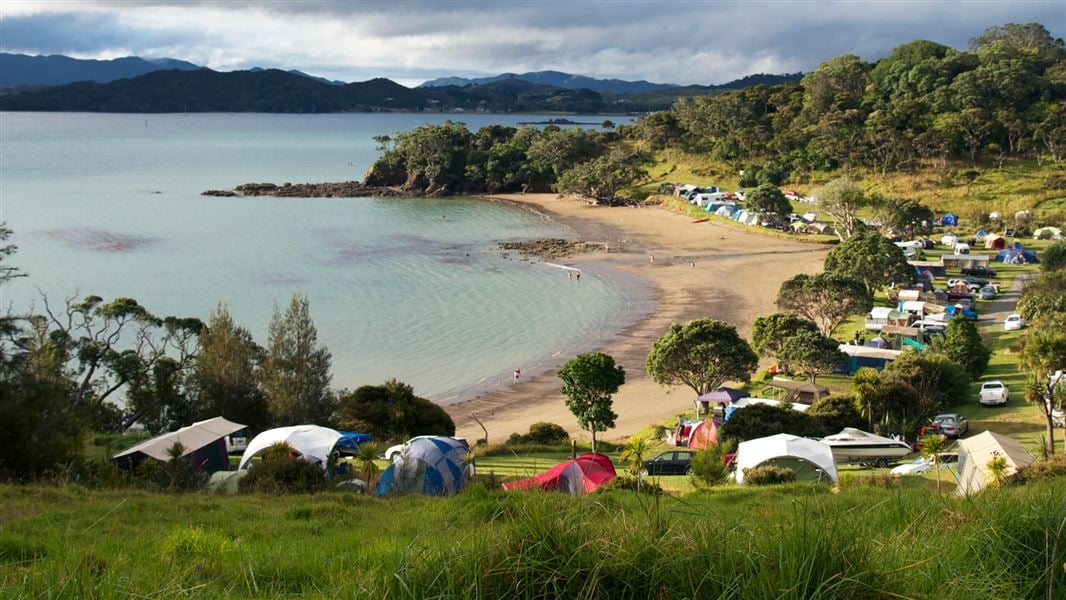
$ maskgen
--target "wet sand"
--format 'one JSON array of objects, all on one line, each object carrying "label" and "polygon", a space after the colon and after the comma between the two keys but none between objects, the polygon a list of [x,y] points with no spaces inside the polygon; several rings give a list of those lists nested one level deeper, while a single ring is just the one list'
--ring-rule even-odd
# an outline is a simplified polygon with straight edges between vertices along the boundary
[{"label": "wet sand", "polygon": [[[691,219],[656,207],[594,207],[576,199],[562,199],[553,194],[500,195],[489,199],[517,203],[548,216],[572,228],[578,240],[605,244],[605,250],[589,252],[559,262],[581,268],[605,266],[642,277],[651,283],[657,306],[648,318],[632,326],[600,350],[611,355],[626,370],[627,382],[615,396],[616,427],[601,435],[603,439],[618,439],[693,407],[693,392],[685,387],[665,388],[655,383],[643,369],[650,346],[674,323],[697,318],[715,318],[735,324],[742,335],[747,336],[754,318],[774,311],[774,299],[781,282],[795,274],[819,271],[829,246],[797,242],[742,232],[713,222],[691,223]],[[456,422],[457,434],[473,441],[485,435],[471,415],[475,414],[486,427],[490,441],[501,441],[514,432],[525,432],[534,421],[556,422],[581,439],[588,439],[566,407],[554,369],[534,375],[524,369],[519,383],[470,400],[444,407]],[[573,357],[563,352],[556,367]]]}]

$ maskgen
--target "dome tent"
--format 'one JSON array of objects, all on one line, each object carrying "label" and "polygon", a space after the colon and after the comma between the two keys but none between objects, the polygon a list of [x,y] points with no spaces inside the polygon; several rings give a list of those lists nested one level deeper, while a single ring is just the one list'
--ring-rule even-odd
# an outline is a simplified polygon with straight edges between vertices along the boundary
[{"label": "dome tent", "polygon": [[954,226],[958,225],[958,218],[954,213],[949,212],[942,216],[941,221],[941,226]]},{"label": "dome tent", "polygon": [[616,472],[610,459],[606,455],[589,453],[581,455],[572,460],[559,464],[545,472],[526,479],[504,483],[503,488],[507,490],[523,490],[535,488],[548,491],[559,491],[574,495],[580,495],[591,492],[600,486],[608,482],[616,476]]},{"label": "dome tent", "polygon": [[336,445],[344,436],[337,431],[329,428],[312,425],[299,425],[268,430],[261,433],[250,441],[241,459],[238,469],[245,469],[252,458],[266,450],[274,444],[283,443],[287,444],[303,458],[308,461],[319,465],[325,470],[330,455]]},{"label": "dome tent", "polygon": [[782,433],[771,436],[742,442],[738,446],[736,457],[736,479],[738,483],[744,483],[744,469],[767,465],[771,465],[792,468],[795,472],[799,481],[817,481],[824,477],[836,482],[838,479],[836,467],[830,446],[817,441]]},{"label": "dome tent", "polygon": [[433,436],[413,439],[399,457],[383,473],[377,487],[377,495],[383,495],[409,493],[421,493],[426,495],[441,496],[456,494],[465,484],[469,475],[466,464],[467,447],[454,438],[442,436]]}]

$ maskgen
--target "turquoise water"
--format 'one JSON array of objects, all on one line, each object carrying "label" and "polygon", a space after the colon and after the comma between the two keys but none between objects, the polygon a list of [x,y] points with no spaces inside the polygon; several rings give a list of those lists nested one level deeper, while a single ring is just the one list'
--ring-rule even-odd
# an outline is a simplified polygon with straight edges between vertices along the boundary
[{"label": "turquoise water", "polygon": [[[31,276],[6,284],[0,293],[3,306],[20,311],[40,300],[39,290],[54,300],[73,295],[133,296],[155,314],[204,317],[221,300],[261,344],[275,303],[284,306],[295,291],[308,295],[320,338],[333,354],[334,386],[349,388],[394,377],[412,383],[420,394],[445,403],[508,383],[516,366],[528,373],[603,342],[647,308],[634,305],[641,284],[593,266],[572,284],[558,268],[502,257],[496,241],[571,235],[564,226],[523,208],[468,199],[304,199],[203,197],[201,191],[252,181],[293,182],[358,179],[377,155],[371,137],[443,120],[442,115],[132,115],[0,113],[0,218],[12,228],[19,250],[12,262]],[[452,115],[472,127],[537,119],[519,115]]]}]

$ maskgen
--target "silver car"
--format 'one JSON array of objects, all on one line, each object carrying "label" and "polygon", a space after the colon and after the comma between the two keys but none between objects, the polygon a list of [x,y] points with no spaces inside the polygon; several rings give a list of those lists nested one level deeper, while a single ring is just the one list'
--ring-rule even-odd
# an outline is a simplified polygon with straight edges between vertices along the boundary
[{"label": "silver car", "polygon": [[968,420],[965,416],[955,413],[938,414],[932,421],[939,426],[944,435],[950,438],[958,438],[968,432],[969,426]]}]

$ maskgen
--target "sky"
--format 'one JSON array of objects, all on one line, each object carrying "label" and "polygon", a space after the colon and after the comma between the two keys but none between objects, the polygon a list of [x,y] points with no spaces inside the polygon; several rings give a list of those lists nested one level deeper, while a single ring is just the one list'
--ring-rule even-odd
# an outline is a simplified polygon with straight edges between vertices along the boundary
[{"label": "sky", "polygon": [[466,0],[428,2],[395,0],[387,2],[290,1],[40,1],[0,0],[0,51],[106,59],[134,55],[150,58],[173,57],[223,71],[255,67],[293,69],[348,82],[384,76],[409,86],[439,76],[481,76],[507,72],[556,70],[596,77],[687,84],[724,83],[749,74],[811,71],[822,61],[849,52],[871,61],[887,55],[895,46],[916,39],[927,39],[961,49],[986,28],[1011,22],[1040,22],[1056,37],[1066,37],[1066,0],[808,2],[800,0],[735,2],[721,1],[550,0],[497,2]]}]

